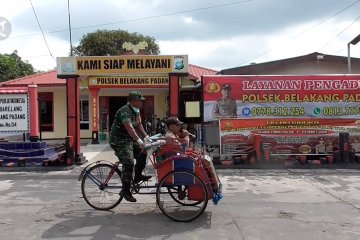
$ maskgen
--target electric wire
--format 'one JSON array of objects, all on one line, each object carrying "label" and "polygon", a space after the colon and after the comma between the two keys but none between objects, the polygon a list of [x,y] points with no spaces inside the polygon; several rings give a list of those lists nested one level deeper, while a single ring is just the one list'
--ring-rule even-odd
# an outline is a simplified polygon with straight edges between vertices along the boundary
[{"label": "electric wire", "polygon": [[337,38],[349,28],[357,21],[360,19],[360,17],[359,15],[356,19],[347,26],[334,37],[322,46],[320,49],[321,50],[325,48],[327,46],[334,40]]},{"label": "electric wire", "polygon": [[[360,0],[357,0],[334,14],[328,18],[313,25],[301,32],[294,35],[289,38],[290,40],[294,39],[303,34],[311,30],[328,21],[335,17],[341,13],[352,7],[356,4],[360,2]],[[251,59],[247,61],[245,61],[241,64],[238,66],[241,66],[253,61],[258,58],[274,50],[277,47],[272,47],[274,48],[269,48],[257,55]],[[355,22],[356,22],[358,18],[354,21]]]},{"label": "electric wire", "polygon": [[[70,31],[70,44],[72,47],[71,40],[71,30],[77,30],[104,26],[113,25],[121,23],[131,22],[151,19],[164,17],[174,15],[193,12],[202,11],[210,9],[224,7],[232,5],[254,1],[256,0],[242,0],[244,1],[239,1],[228,3],[199,8],[169,13],[158,15],[151,16],[132,19],[123,20],[114,22],[106,23],[95,25],[91,25],[71,28],[69,21],[69,28],[67,29],[51,31],[47,32],[47,34],[58,33],[68,31]],[[360,0],[357,0],[334,14],[325,20],[313,25],[307,29],[290,37],[291,40],[299,36],[326,22],[360,2]],[[45,35],[42,29],[37,16],[33,5],[31,0],[29,0],[31,4],[32,8],[40,29],[41,33],[26,34],[22,35],[15,36],[11,36],[8,38],[19,38],[33,36],[43,34],[44,41],[47,47],[51,57],[55,60],[51,52],[46,40]],[[351,26],[360,18],[360,16],[357,18],[337,35],[323,46],[321,49],[325,48],[328,45],[335,39],[339,36]],[[270,48],[257,55],[251,59],[241,64],[242,65],[252,61],[274,50],[274,48]],[[70,14],[69,5],[68,1],[68,14]]]},{"label": "electric wire", "polygon": [[36,13],[35,9],[31,0],[29,0],[33,11],[35,17],[37,22],[42,34],[45,44],[48,50],[50,55],[53,59],[56,63],[56,61],[50,49],[48,44],[43,30],[40,23]]},{"label": "electric wire", "polygon": [[[89,28],[101,27],[110,25],[114,25],[118,24],[123,23],[138,21],[147,20],[165,17],[175,15],[200,11],[223,7],[250,2],[255,1],[257,0],[242,0],[244,1],[240,1],[223,4],[216,5],[205,7],[188,10],[181,11],[152,16],[136,18],[107,23],[77,27],[72,27],[72,30],[77,30]],[[30,34],[26,34],[14,36],[10,36],[9,38],[19,38],[39,35],[42,33],[34,33]],[[69,31],[69,29],[63,29],[61,30],[57,30],[46,32],[48,34],[64,32]]]}]

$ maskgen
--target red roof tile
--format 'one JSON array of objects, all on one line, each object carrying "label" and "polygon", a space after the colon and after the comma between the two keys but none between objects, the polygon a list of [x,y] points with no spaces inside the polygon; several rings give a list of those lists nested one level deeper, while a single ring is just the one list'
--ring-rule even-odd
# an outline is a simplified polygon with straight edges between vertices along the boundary
[{"label": "red roof tile", "polygon": [[56,70],[52,70],[54,71],[50,71],[42,73],[32,75],[4,82],[0,83],[0,86],[4,87],[17,86],[26,86],[31,84],[42,85],[40,86],[49,85],[53,86],[56,85],[65,85],[66,83],[66,79],[58,79]]},{"label": "red roof tile", "polygon": [[218,71],[212,69],[206,68],[191,64],[189,64],[189,79],[192,80],[200,80],[202,75],[215,75]]},{"label": "red roof tile", "polygon": [[13,88],[0,87],[0,93],[3,94],[14,94],[27,93],[28,91],[28,89],[24,87],[11,87]]}]

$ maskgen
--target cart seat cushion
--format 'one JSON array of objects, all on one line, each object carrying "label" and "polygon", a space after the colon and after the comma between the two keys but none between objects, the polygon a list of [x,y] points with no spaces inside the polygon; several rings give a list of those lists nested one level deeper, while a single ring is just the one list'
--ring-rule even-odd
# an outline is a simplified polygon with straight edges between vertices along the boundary
[{"label": "cart seat cushion", "polygon": [[158,177],[160,181],[164,176],[173,171],[184,171],[188,172],[195,173],[195,160],[189,157],[175,156],[173,157],[161,162],[156,168]]}]

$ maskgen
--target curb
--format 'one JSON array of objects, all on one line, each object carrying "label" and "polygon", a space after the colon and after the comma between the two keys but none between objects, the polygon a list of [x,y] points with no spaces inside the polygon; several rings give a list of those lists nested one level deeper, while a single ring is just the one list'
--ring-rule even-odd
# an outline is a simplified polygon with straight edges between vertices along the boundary
[{"label": "curb", "polygon": [[41,166],[37,167],[2,167],[0,168],[0,172],[43,172],[62,171],[66,171],[75,169],[76,166],[68,166],[60,167],[55,166],[49,167],[44,167]]},{"label": "curb", "polygon": [[354,164],[348,163],[350,164],[342,164],[322,165],[318,166],[316,165],[299,165],[295,166],[275,165],[276,164],[268,165],[259,165],[261,164],[255,165],[245,165],[241,164],[233,165],[217,165],[213,164],[216,169],[246,169],[263,170],[267,170],[278,169],[282,170],[293,169],[305,169],[309,170],[324,169],[347,169],[360,170],[360,164]]}]

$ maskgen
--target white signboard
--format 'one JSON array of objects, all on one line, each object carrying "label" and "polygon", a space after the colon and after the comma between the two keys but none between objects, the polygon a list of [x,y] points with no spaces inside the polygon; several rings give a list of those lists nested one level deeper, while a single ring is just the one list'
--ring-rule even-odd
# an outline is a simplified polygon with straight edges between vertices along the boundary
[{"label": "white signboard", "polygon": [[29,130],[29,126],[28,103],[28,98],[27,94],[2,94],[0,97],[0,132],[25,132]]}]

